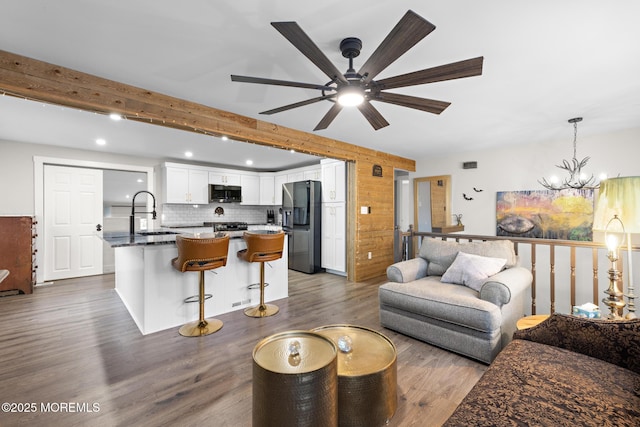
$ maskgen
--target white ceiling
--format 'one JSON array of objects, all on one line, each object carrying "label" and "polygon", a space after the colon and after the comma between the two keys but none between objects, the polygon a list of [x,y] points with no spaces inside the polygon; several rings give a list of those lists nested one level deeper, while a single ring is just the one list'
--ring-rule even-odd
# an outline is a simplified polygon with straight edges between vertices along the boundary
[{"label": "white ceiling", "polygon": [[[349,65],[338,49],[340,40],[351,35],[363,40],[363,50],[354,63],[357,70],[409,8],[434,24],[437,29],[381,73],[377,79],[484,55],[484,70],[482,76],[405,88],[396,92],[453,103],[441,116],[378,102],[374,104],[391,125],[376,132],[357,110],[343,111],[321,135],[414,159],[450,153],[555,139],[571,141],[573,130],[566,120],[581,115],[580,136],[638,127],[640,123],[640,24],[640,3],[636,0],[537,0],[452,0],[398,0],[390,2],[320,0],[311,2],[289,0],[191,1],[149,0],[124,1],[74,0],[44,1],[38,0],[0,0],[3,20],[0,29],[0,49],[296,129],[311,132],[332,104],[325,101],[270,116],[258,112],[320,95],[312,90],[231,82],[229,75],[234,74],[325,84],[328,78],[269,24],[273,21],[296,21],[341,71]],[[142,156],[184,160],[184,150],[194,151],[194,160],[240,167],[250,157],[256,170],[276,170],[310,161],[306,156],[128,121],[112,122],[102,116],[0,95],[0,139],[62,145]],[[105,147],[94,146],[97,136],[108,140]]]}]

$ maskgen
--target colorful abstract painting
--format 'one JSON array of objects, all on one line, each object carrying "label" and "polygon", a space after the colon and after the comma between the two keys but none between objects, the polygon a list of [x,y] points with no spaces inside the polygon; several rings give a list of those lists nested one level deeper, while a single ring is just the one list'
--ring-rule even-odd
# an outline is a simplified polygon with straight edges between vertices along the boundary
[{"label": "colorful abstract painting", "polygon": [[531,238],[540,238],[585,241],[592,241],[593,208],[594,191],[590,189],[575,189],[559,191],[545,190],[497,192],[496,222],[497,226],[496,236],[513,236]]}]

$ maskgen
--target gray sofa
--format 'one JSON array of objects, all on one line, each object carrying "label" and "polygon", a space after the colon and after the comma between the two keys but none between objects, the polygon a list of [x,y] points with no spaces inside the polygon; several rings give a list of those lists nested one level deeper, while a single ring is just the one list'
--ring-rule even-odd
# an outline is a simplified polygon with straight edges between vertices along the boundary
[{"label": "gray sofa", "polygon": [[525,314],[525,304],[532,279],[530,271],[518,266],[513,242],[506,240],[479,242],[458,242],[426,237],[423,241],[418,257],[391,265],[387,270],[388,282],[379,287],[380,322],[383,326],[409,336],[489,364],[510,341],[515,330],[517,320]]}]

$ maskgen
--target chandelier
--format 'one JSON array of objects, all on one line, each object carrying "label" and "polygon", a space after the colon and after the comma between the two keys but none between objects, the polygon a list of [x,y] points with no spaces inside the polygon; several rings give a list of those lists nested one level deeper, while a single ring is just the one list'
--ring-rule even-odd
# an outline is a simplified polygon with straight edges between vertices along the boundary
[{"label": "chandelier", "polygon": [[538,181],[541,185],[550,190],[577,189],[594,189],[600,186],[596,183],[593,175],[588,175],[582,171],[590,158],[588,156],[579,161],[576,156],[577,138],[577,124],[583,120],[581,116],[567,120],[574,125],[573,153],[573,158],[569,161],[563,159],[562,165],[555,166],[568,172],[569,176],[561,182],[557,179],[552,178],[548,181],[544,178]]}]

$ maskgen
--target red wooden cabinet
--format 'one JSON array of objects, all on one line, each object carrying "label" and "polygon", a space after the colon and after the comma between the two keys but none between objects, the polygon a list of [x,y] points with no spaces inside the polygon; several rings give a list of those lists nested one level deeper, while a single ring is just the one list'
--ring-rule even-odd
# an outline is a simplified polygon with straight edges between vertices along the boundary
[{"label": "red wooden cabinet", "polygon": [[31,294],[36,280],[35,269],[35,253],[34,242],[36,235],[34,228],[35,222],[32,217],[24,216],[14,216],[12,217],[0,217],[0,270],[9,270],[9,275],[0,284],[0,294],[6,294],[10,291],[17,291],[20,293]]}]

